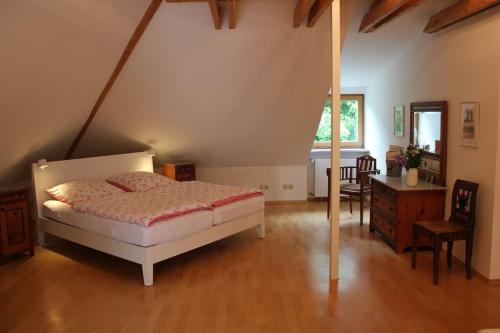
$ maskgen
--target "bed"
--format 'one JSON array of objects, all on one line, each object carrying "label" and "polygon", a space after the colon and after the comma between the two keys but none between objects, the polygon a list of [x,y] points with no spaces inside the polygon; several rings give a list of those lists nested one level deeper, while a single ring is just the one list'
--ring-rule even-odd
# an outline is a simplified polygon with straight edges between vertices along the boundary
[{"label": "bed", "polygon": [[152,157],[146,152],[135,153],[62,161],[48,162],[42,170],[37,163],[33,164],[32,172],[36,204],[38,238],[40,245],[44,246],[46,233],[116,256],[142,265],[144,286],[153,286],[153,264],[237,233],[255,227],[260,238],[265,238],[265,227],[262,197],[256,197],[231,203],[209,210],[198,211],[177,217],[165,223],[159,223],[146,227],[76,212],[68,205],[50,198],[45,190],[55,185],[75,179],[103,179],[127,172],[142,171],[153,172]]}]

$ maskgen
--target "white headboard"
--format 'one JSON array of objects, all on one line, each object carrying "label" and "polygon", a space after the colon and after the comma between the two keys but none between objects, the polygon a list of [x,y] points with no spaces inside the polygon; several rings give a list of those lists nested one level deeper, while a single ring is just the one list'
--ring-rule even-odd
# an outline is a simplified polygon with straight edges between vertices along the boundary
[{"label": "white headboard", "polygon": [[44,202],[51,199],[45,190],[67,181],[82,179],[105,179],[112,176],[127,172],[138,171],[148,171],[153,172],[153,166],[152,157],[146,152],[134,153],[77,159],[49,162],[47,167],[43,171],[39,168],[37,163],[32,164],[32,174],[35,197],[37,208],[37,216],[41,216],[41,209]]}]

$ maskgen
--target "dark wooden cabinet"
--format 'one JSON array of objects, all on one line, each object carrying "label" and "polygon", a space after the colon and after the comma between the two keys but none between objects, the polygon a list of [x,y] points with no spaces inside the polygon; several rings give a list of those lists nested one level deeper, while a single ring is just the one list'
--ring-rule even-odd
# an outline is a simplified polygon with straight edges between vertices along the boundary
[{"label": "dark wooden cabinet", "polygon": [[20,189],[16,190],[6,190],[0,192],[0,261],[2,261],[6,256],[20,252],[29,251],[31,255],[34,255],[34,242],[32,233],[31,222],[29,207],[29,193],[28,189]]},{"label": "dark wooden cabinet", "polygon": [[[404,177],[389,177],[385,175],[372,176],[370,223],[370,231],[376,231],[385,241],[391,245],[397,253],[403,252],[406,248],[410,248],[412,244],[412,226],[414,221],[437,220],[443,220],[444,215],[446,187],[435,185],[422,181],[415,187],[408,187]],[[432,245],[431,240],[422,239],[418,244],[425,245]]]},{"label": "dark wooden cabinet", "polygon": [[191,162],[179,162],[175,163],[168,163],[164,165],[163,170],[164,176],[168,177],[177,181],[192,181],[196,180],[196,173],[195,164]]}]

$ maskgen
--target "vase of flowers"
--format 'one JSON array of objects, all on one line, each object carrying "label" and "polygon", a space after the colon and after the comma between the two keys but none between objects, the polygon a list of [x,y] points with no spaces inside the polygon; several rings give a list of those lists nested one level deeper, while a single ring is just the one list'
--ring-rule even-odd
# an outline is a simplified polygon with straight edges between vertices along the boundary
[{"label": "vase of flowers", "polygon": [[407,181],[407,186],[418,186],[418,169],[422,163],[422,149],[417,146],[409,145],[406,149],[403,156],[402,161],[403,166],[407,169],[407,175],[406,179]]},{"label": "vase of flowers", "polygon": [[418,185],[418,168],[409,168],[407,171],[406,182],[407,180],[407,186],[412,187],[414,187]]}]

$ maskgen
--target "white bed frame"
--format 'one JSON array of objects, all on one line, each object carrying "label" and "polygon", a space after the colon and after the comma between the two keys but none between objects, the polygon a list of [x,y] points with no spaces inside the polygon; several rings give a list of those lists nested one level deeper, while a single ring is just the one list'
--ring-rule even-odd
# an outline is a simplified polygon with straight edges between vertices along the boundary
[{"label": "white bed frame", "polygon": [[142,265],[143,278],[145,287],[153,285],[153,264],[210,243],[256,226],[260,238],[265,238],[265,223],[263,211],[226,223],[212,227],[183,239],[146,247],[131,244],[106,237],[53,220],[42,216],[42,207],[44,202],[51,199],[45,190],[63,182],[80,179],[103,179],[126,172],[139,171],[153,171],[152,157],[145,152],[89,158],[50,162],[44,170],[40,169],[37,163],[32,164],[32,173],[37,209],[38,233],[38,240],[40,245],[45,245],[45,233],[47,233]]}]

